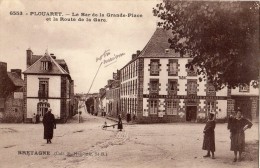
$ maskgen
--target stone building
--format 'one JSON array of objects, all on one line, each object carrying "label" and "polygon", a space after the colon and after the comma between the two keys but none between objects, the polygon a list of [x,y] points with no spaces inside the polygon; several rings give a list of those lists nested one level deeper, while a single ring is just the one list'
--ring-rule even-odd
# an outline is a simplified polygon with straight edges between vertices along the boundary
[{"label": "stone building", "polygon": [[251,89],[242,88],[232,89],[224,88],[218,91],[206,80],[199,82],[199,77],[196,72],[196,67],[186,68],[186,64],[193,59],[187,55],[182,55],[169,48],[168,40],[172,35],[170,31],[166,31],[161,28],[157,28],[155,32],[147,44],[142,51],[132,55],[132,60],[120,70],[120,100],[123,113],[129,113],[133,116],[135,113],[137,122],[142,123],[167,122],[172,122],[183,121],[188,122],[192,121],[194,122],[205,121],[206,118],[209,112],[215,112],[217,121],[218,120],[226,121],[227,117],[234,110],[240,108],[245,116],[255,120],[258,117],[259,95],[258,89],[247,87]]},{"label": "stone building", "polygon": [[[112,80],[108,80],[108,82],[106,86],[107,90],[106,91],[106,97],[107,103],[106,107],[107,111],[107,115],[111,117],[117,118],[118,115],[121,114],[120,101],[120,74],[118,70],[116,73],[113,73],[113,78]],[[122,113],[122,116],[125,117],[124,113]]]},{"label": "stone building", "polygon": [[24,96],[25,101],[24,104],[24,117],[26,122],[31,122],[33,114],[40,114],[40,121],[46,112],[48,107],[50,107],[56,119],[60,122],[66,122],[68,118],[76,114],[76,108],[74,102],[74,82],[71,77],[69,71],[68,67],[64,59],[56,59],[56,56],[47,52],[43,55],[34,55],[30,48],[25,52],[27,52],[27,69],[23,72],[24,76],[25,83]]},{"label": "stone building", "polygon": [[[106,88],[101,88],[99,91],[99,100],[100,104],[99,102],[100,109],[99,107],[100,111],[99,113],[102,114],[100,115],[106,115],[107,111],[106,106],[106,99],[107,101],[106,96]],[[102,113],[103,111],[103,114]]]},{"label": "stone building", "polygon": [[21,71],[21,69],[13,69],[12,68],[10,72],[7,72],[7,63],[3,62],[0,62],[0,75],[1,73],[0,82],[0,121],[3,122],[9,122],[14,123],[23,122],[23,102],[24,104],[23,98],[23,94],[24,82],[22,78]]}]

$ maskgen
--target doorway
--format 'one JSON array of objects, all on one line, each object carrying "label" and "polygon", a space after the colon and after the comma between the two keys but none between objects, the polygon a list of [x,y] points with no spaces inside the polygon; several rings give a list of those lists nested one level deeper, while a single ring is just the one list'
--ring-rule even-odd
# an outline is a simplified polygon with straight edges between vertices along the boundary
[{"label": "doorway", "polygon": [[235,110],[237,111],[239,108],[241,112],[244,117],[248,119],[252,120],[251,109],[252,104],[250,100],[251,99],[236,99],[235,102]]},{"label": "doorway", "polygon": [[196,121],[197,117],[197,106],[187,106],[186,109],[186,121]]}]

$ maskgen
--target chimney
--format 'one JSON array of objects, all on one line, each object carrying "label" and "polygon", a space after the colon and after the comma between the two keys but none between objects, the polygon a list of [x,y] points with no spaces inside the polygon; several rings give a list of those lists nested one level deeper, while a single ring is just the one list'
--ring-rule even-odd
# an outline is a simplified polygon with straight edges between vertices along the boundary
[{"label": "chimney", "polygon": [[52,53],[49,55],[54,59],[56,59],[56,56]]},{"label": "chimney", "polygon": [[27,58],[27,63],[26,61],[27,68],[32,65],[32,61],[31,63],[32,59],[33,53],[31,49],[29,48],[30,49],[26,50]]},{"label": "chimney", "polygon": [[141,51],[139,50],[138,49],[136,54],[138,58],[139,54],[140,56]]},{"label": "chimney", "polygon": [[22,73],[21,69],[11,69],[11,73],[14,73],[18,75],[20,79],[21,78],[23,77],[21,75]]},{"label": "chimney", "polygon": [[7,63],[5,62],[0,62],[0,72],[1,76],[4,75],[8,74],[7,73]]},{"label": "chimney", "polygon": [[132,54],[132,59],[135,59],[136,58],[136,54]]}]

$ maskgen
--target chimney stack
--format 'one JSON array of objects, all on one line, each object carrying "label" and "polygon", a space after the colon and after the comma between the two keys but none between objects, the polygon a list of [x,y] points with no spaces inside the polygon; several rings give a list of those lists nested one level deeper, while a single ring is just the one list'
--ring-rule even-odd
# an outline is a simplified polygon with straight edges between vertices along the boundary
[{"label": "chimney stack", "polygon": [[140,56],[141,51],[139,50],[138,49],[136,54],[138,58],[139,54]]},{"label": "chimney stack", "polygon": [[18,75],[20,79],[21,77],[22,79],[21,73],[22,75],[22,70],[20,69],[11,69],[11,73],[14,73]]},{"label": "chimney stack", "polygon": [[136,58],[136,54],[132,54],[132,59],[135,59]]},{"label": "chimney stack", "polygon": [[32,59],[33,53],[31,49],[29,48],[30,49],[26,50],[27,58],[27,63],[26,61],[27,68],[32,65],[32,61],[31,63]]},{"label": "chimney stack", "polygon": [[56,59],[56,56],[52,53],[49,55],[54,59]]},{"label": "chimney stack", "polygon": [[7,63],[5,62],[0,62],[0,72],[1,76],[4,75],[2,76],[7,75]]}]

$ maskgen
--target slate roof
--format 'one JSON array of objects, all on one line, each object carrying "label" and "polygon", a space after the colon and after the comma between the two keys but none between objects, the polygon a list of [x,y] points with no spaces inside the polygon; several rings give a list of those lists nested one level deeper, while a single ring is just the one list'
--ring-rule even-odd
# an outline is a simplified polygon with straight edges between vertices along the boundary
[{"label": "slate roof", "polygon": [[[172,37],[172,32],[170,31],[165,30],[162,28],[157,28],[153,35],[138,57],[153,57],[157,58],[162,57],[179,57],[179,53],[175,53],[170,47],[170,43],[168,41],[169,38]],[[166,49],[171,49],[169,50],[169,51],[167,54],[165,51]]]},{"label": "slate roof", "polygon": [[33,64],[43,56],[41,55],[32,55],[31,62],[31,66]]},{"label": "slate roof", "polygon": [[[65,71],[48,53],[44,53],[46,54],[40,58],[33,64],[29,67],[22,73],[26,74],[53,74],[58,75],[67,74],[69,73]],[[48,71],[44,70],[41,69],[41,62],[44,61],[50,61],[52,66],[53,67],[49,70]]]},{"label": "slate roof", "polygon": [[[125,66],[120,69],[121,70],[134,61],[139,58],[171,58],[180,57],[180,54],[175,52],[173,49],[170,49],[170,44],[168,41],[168,39],[172,37],[172,33],[169,29],[169,31],[165,30],[162,28],[156,28],[156,29],[154,33],[144,48],[141,52],[139,56],[138,56],[134,59],[130,60]],[[169,49],[169,51],[167,54],[164,50]]]},{"label": "slate roof", "polygon": [[69,69],[64,59],[55,59],[55,60],[66,72],[70,73],[69,70]]},{"label": "slate roof", "polygon": [[7,72],[7,74],[9,78],[15,86],[19,87],[23,87],[24,85],[24,81],[20,76],[15,73],[11,72]]}]

